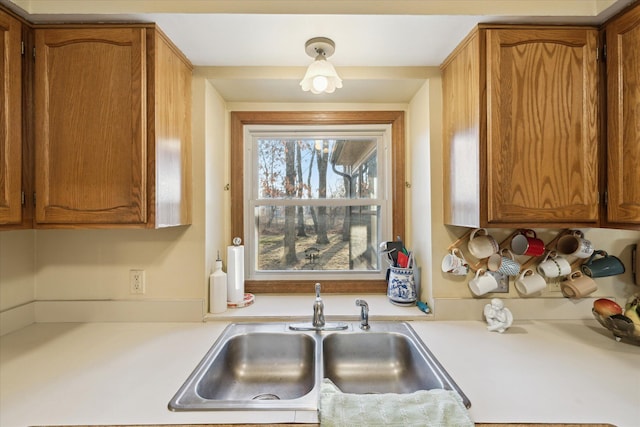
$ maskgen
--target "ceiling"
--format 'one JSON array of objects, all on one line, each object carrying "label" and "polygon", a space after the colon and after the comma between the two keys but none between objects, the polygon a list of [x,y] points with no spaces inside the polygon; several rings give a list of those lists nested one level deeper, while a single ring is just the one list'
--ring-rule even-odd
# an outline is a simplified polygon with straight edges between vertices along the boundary
[{"label": "ceiling", "polygon": [[[429,76],[438,72],[437,68],[474,25],[481,22],[511,22],[599,24],[634,0],[298,0],[0,0],[33,22],[156,22],[196,66],[195,72],[207,77],[226,101],[233,102],[348,102],[407,103]],[[315,95],[301,91],[298,84],[311,60],[305,53],[304,44],[308,39],[319,36],[332,38],[336,44],[336,52],[330,59],[343,79],[343,87],[332,94]]]}]

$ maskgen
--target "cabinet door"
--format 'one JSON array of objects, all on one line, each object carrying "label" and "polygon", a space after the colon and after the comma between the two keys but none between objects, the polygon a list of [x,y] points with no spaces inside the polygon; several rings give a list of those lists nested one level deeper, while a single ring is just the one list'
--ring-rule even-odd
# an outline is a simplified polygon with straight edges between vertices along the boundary
[{"label": "cabinet door", "polygon": [[149,101],[148,108],[153,108],[154,126],[148,128],[150,138],[149,153],[150,163],[154,155],[155,169],[149,171],[154,177],[149,188],[156,188],[153,192],[155,202],[149,214],[149,219],[158,227],[191,224],[191,94],[192,68],[188,61],[159,30],[148,33],[148,37],[153,37],[154,54],[153,63],[149,59],[148,66],[154,68],[153,77],[154,81],[148,97]]},{"label": "cabinet door", "polygon": [[598,224],[598,95],[597,30],[573,28],[558,29],[548,28],[526,29],[487,30],[487,186],[488,222],[499,224],[517,223],[546,224]]},{"label": "cabinet door", "polygon": [[0,10],[0,79],[3,83],[0,89],[0,224],[20,224],[22,220],[22,142],[22,90],[21,25],[19,21]]},{"label": "cabinet door", "polygon": [[69,29],[36,29],[35,109],[36,224],[140,224],[146,221],[147,200],[146,187],[146,104],[145,31],[140,28],[73,28]]},{"label": "cabinet door", "polygon": [[640,227],[640,20],[640,7],[636,6],[629,12],[606,26],[607,52],[607,86],[608,108],[607,144],[608,148],[608,195],[607,218],[608,223],[632,225],[634,229]]},{"label": "cabinet door", "polygon": [[443,116],[443,177],[444,223],[461,226],[476,227],[481,225],[482,210],[481,189],[486,187],[478,181],[485,163],[480,161],[482,148],[481,140],[482,136],[481,131],[485,110],[481,105],[481,96],[479,88],[484,86],[485,76],[481,66],[481,33],[474,31],[461,43],[442,66]]}]

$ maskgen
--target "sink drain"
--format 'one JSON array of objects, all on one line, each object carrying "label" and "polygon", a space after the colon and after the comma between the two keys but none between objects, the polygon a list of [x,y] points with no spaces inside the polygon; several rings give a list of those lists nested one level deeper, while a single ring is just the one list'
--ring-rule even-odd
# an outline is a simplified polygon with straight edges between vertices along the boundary
[{"label": "sink drain", "polygon": [[274,394],[266,393],[265,394],[261,394],[256,396],[251,399],[253,400],[280,400],[280,397]]}]

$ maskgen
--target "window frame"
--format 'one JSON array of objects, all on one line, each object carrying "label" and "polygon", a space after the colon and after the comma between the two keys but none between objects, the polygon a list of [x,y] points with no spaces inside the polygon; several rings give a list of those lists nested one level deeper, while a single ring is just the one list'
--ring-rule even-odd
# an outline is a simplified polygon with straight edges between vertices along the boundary
[{"label": "window frame", "polygon": [[[405,236],[405,127],[403,111],[332,111],[328,112],[316,111],[231,111],[230,116],[230,173],[231,233],[233,237],[239,236],[244,240],[244,125],[338,125],[375,124],[391,124],[391,168],[389,172],[391,180],[392,224],[392,236]],[[245,280],[245,292],[258,293],[311,293],[317,280],[297,280]],[[386,293],[387,285],[385,280],[335,280],[321,280],[324,293]]]}]

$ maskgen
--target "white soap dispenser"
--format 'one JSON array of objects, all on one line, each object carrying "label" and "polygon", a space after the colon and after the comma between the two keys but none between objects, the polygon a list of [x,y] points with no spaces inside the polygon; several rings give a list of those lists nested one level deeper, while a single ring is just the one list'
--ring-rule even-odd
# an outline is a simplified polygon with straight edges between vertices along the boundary
[{"label": "white soap dispenser", "polygon": [[215,271],[210,275],[209,286],[209,312],[213,314],[225,312],[227,308],[227,274],[222,269],[222,261],[219,256],[219,251],[215,264]]}]

